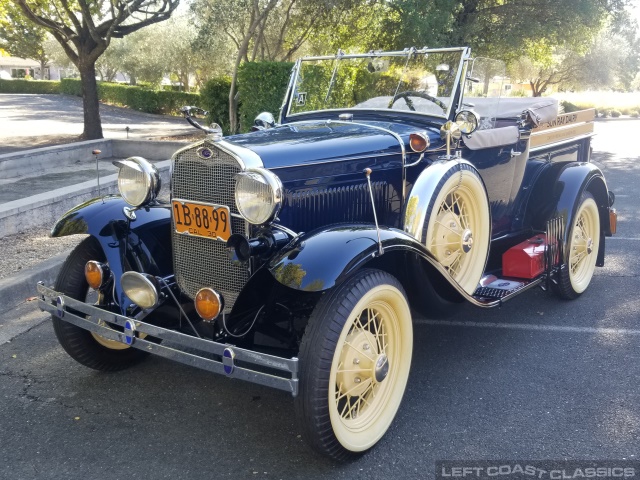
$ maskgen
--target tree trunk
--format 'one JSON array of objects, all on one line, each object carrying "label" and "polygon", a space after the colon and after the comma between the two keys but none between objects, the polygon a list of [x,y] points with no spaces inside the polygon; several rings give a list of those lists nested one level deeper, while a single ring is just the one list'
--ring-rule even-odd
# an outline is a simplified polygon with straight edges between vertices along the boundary
[{"label": "tree trunk", "polygon": [[46,60],[42,60],[41,58],[40,63],[40,69],[41,67],[40,78],[42,80],[46,80],[45,75],[45,70],[47,62]]},{"label": "tree trunk", "polygon": [[99,110],[99,104],[97,84],[95,76],[96,76],[95,63],[82,63],[78,65],[80,73],[82,89],[84,116],[84,130],[81,137],[85,140],[102,139],[103,135]]}]

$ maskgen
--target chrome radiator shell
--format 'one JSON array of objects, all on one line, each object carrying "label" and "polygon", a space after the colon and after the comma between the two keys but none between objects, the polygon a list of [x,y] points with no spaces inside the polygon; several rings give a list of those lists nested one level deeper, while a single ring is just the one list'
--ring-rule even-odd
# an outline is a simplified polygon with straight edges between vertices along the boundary
[{"label": "chrome radiator shell", "polygon": [[[232,215],[231,222],[232,233],[247,234],[249,225],[240,215],[235,202],[235,175],[245,169],[241,159],[220,146],[205,141],[190,146],[177,152],[173,157],[171,179],[171,197],[189,201],[195,201],[228,206]],[[193,299],[199,289],[206,286],[215,289],[224,297],[225,305],[224,312],[230,312],[240,292],[249,279],[250,273],[248,264],[233,263],[227,254],[226,242],[214,239],[176,233],[172,210],[172,228],[173,262],[176,281],[182,292]],[[204,146],[212,153],[207,159],[197,153]]]}]

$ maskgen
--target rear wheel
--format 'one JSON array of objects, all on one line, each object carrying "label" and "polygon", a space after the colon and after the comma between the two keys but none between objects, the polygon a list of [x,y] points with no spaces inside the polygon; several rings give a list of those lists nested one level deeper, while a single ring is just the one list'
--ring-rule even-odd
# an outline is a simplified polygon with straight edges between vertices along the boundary
[{"label": "rear wheel", "polygon": [[591,193],[586,192],[581,199],[570,233],[568,245],[568,263],[561,267],[558,278],[558,282],[554,286],[555,293],[563,299],[575,299],[586,290],[590,283],[595,270],[600,240],[600,218],[597,205]]},{"label": "rear wheel", "polygon": [[411,316],[405,293],[397,279],[385,272],[374,270],[363,270],[321,299],[310,318],[300,349],[300,392],[295,401],[297,418],[306,440],[316,451],[335,459],[342,460],[371,448],[379,441],[391,424],[401,403],[410,370],[413,342]]},{"label": "rear wheel", "polygon": [[[52,315],[54,331],[59,342],[64,349],[73,359],[90,368],[103,371],[117,371],[136,364],[149,354],[80,328]],[[92,260],[103,262],[105,257],[101,247],[95,238],[87,237],[71,252],[62,267],[54,286],[55,290],[77,300],[92,304],[98,301],[97,292],[90,288],[84,276],[84,268],[87,261]]]}]

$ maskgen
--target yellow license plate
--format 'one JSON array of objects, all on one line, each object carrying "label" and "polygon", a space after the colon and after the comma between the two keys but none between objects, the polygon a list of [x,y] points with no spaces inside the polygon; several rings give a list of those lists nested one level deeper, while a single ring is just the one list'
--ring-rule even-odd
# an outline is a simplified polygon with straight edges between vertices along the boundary
[{"label": "yellow license plate", "polygon": [[185,234],[215,239],[223,241],[227,241],[231,234],[231,216],[228,206],[223,206],[177,200],[172,200],[174,226],[177,233]]}]

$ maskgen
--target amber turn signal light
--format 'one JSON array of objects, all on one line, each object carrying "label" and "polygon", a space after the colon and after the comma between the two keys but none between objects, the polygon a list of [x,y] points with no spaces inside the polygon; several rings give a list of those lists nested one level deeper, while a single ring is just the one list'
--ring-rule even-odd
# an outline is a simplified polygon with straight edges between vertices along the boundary
[{"label": "amber turn signal light", "polygon": [[216,291],[206,286],[198,291],[195,297],[195,307],[198,314],[204,321],[213,321],[221,313],[223,306],[223,301],[220,295]]},{"label": "amber turn signal light", "polygon": [[423,152],[429,147],[430,143],[429,137],[424,134],[420,133],[411,133],[410,136],[410,147],[414,152],[419,153]]},{"label": "amber turn signal light", "polygon": [[85,266],[85,278],[90,287],[97,290],[104,286],[110,277],[110,273],[107,266],[99,262],[95,261],[88,261]]}]

